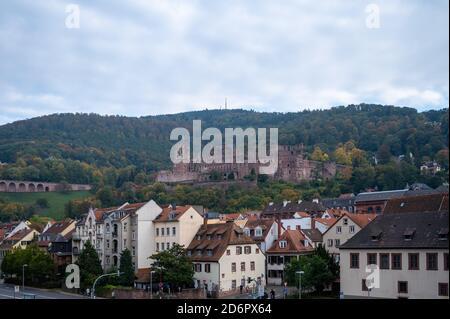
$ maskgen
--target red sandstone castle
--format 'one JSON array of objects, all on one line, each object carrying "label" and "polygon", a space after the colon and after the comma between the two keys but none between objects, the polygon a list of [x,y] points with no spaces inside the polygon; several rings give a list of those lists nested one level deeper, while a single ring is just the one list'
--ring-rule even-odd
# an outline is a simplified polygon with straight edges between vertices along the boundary
[{"label": "red sandstone castle", "polygon": [[[159,171],[156,178],[159,182],[175,183],[176,182],[202,182],[214,180],[243,180],[248,176],[259,174],[260,163],[214,163],[210,164],[202,163],[186,163],[175,164],[172,170]],[[317,178],[328,179],[334,177],[335,174],[346,167],[332,162],[321,162],[309,160],[304,156],[304,148],[302,144],[297,145],[280,145],[278,151],[278,168],[276,173],[271,178],[293,182],[297,182],[305,180],[312,180]]]}]

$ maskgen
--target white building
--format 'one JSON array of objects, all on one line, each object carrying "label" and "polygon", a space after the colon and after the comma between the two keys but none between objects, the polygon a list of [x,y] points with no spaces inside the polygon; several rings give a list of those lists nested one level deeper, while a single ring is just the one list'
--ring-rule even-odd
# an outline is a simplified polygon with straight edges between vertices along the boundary
[{"label": "white building", "polygon": [[[346,298],[411,298],[432,299],[441,298],[448,299],[448,285],[449,281],[448,264],[448,255],[449,251],[448,232],[449,215],[447,210],[439,212],[424,212],[383,214],[379,216],[357,234],[340,247],[340,264],[341,294]],[[378,272],[373,273],[375,279],[373,288],[367,289],[371,284],[367,277],[371,273],[366,271],[367,264],[378,268]]]},{"label": "white building", "polygon": [[209,291],[220,295],[230,293],[237,292],[240,286],[252,288],[256,285],[265,286],[265,257],[255,241],[244,234],[243,230],[232,222],[202,225],[187,250],[190,257],[194,265],[195,272],[194,279],[197,287],[203,287]]}]

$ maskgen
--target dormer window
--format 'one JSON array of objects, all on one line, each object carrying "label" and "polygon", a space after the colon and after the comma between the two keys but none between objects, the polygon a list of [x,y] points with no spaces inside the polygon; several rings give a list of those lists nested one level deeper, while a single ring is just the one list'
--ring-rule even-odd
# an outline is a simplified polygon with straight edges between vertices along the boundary
[{"label": "dormer window", "polygon": [[404,233],[403,236],[404,236],[404,240],[408,241],[412,239],[415,233],[415,229],[409,228],[407,228]]},{"label": "dormer window", "polygon": [[201,249],[197,249],[197,255],[200,256],[202,255],[202,250]]},{"label": "dormer window", "polygon": [[441,228],[438,234],[439,240],[448,240],[448,235],[449,229],[447,228]]},{"label": "dormer window", "polygon": [[187,251],[187,256],[191,256],[192,255],[192,251],[190,250]]},{"label": "dormer window", "polygon": [[287,246],[287,241],[285,240],[281,240],[279,243],[279,247],[282,248],[286,248]]},{"label": "dormer window", "polygon": [[212,249],[208,249],[207,252],[207,256],[212,256],[213,254],[213,250]]},{"label": "dormer window", "polygon": [[207,236],[207,240],[211,240],[212,238],[212,236],[208,234]]},{"label": "dormer window", "polygon": [[371,240],[374,241],[379,241],[381,238],[382,232],[380,231],[376,231],[372,233],[371,236]]},{"label": "dormer window", "polygon": [[250,229],[246,227],[245,229],[244,227],[244,233],[246,236],[250,236]]},{"label": "dormer window", "polygon": [[196,238],[197,240],[201,240],[202,238],[202,236],[201,235],[197,235]]},{"label": "dormer window", "polygon": [[221,234],[217,234],[217,240],[222,240],[222,235]]},{"label": "dormer window", "polygon": [[174,211],[170,212],[169,217],[170,220],[172,220],[176,219],[176,213],[177,212]]},{"label": "dormer window", "polygon": [[262,235],[262,228],[258,226],[258,227],[255,228],[255,236],[257,237],[261,237]]}]

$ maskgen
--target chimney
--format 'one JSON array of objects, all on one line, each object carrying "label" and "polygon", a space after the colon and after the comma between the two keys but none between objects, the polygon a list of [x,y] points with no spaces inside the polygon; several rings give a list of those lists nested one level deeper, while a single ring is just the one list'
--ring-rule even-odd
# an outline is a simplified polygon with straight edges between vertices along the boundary
[{"label": "chimney", "polygon": [[276,237],[277,241],[280,237],[281,235],[281,219],[279,218],[276,219],[277,225],[277,239]]}]

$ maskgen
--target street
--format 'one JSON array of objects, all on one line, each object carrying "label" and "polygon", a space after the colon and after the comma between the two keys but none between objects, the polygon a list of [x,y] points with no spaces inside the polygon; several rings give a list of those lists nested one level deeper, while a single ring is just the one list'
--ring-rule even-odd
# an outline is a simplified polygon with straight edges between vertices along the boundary
[{"label": "street", "polygon": [[[35,296],[35,299],[84,299],[88,297],[54,290],[39,289],[37,288],[25,287],[25,295],[30,294]],[[8,284],[0,284],[0,299],[14,299],[14,285]],[[23,299],[22,285],[20,287],[20,292],[15,294],[15,299]]]}]

